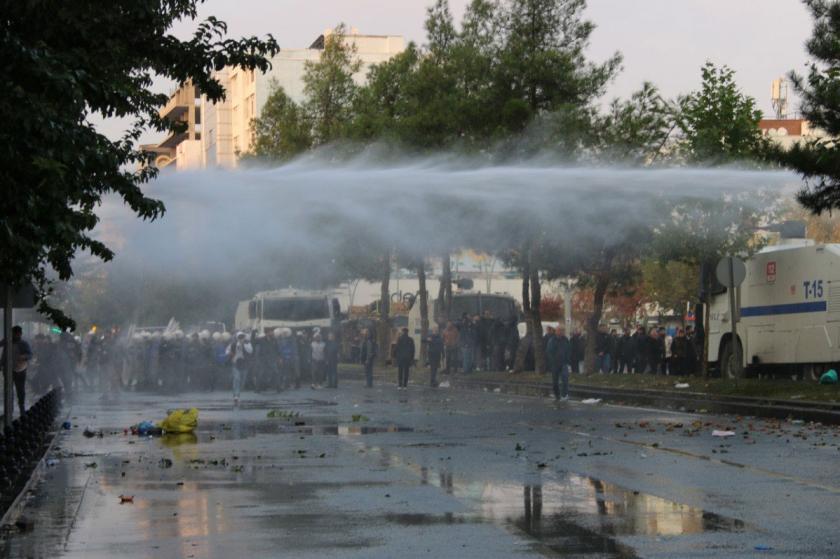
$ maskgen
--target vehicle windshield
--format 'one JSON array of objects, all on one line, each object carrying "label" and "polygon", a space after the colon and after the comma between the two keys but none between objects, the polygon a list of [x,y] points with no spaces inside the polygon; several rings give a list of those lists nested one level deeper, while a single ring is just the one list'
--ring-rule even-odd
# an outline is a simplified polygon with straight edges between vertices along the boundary
[{"label": "vehicle windshield", "polygon": [[263,305],[263,320],[269,320],[296,321],[304,321],[330,318],[329,306],[326,298],[289,298],[287,299],[264,299],[262,303]]}]

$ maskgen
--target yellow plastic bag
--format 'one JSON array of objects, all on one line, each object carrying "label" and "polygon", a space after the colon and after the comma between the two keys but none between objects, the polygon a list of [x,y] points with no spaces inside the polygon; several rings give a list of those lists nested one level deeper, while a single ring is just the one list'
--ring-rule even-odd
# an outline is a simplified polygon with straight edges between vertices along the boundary
[{"label": "yellow plastic bag", "polygon": [[195,407],[188,410],[174,410],[162,421],[157,424],[164,431],[168,433],[190,433],[197,427],[198,411]]}]

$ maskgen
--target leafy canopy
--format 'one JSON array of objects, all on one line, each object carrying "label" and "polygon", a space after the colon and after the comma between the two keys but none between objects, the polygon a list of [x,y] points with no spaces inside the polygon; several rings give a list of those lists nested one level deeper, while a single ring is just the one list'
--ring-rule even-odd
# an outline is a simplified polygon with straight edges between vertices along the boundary
[{"label": "leafy canopy", "polygon": [[[144,130],[170,131],[176,125],[159,117],[158,110],[169,98],[153,89],[155,79],[161,78],[180,83],[191,81],[212,101],[223,99],[224,89],[211,73],[229,65],[266,70],[269,65],[267,57],[279,50],[273,38],[225,39],[226,24],[211,17],[199,24],[191,39],[181,41],[168,32],[177,21],[197,19],[197,0],[114,0],[106,4],[87,2],[3,0],[0,41],[1,78],[6,90],[0,105],[0,176],[5,189],[0,201],[0,283],[18,286],[31,281],[37,286],[42,308],[64,327],[72,322],[45,302],[49,289],[48,278],[53,271],[64,281],[73,275],[72,261],[78,250],[85,250],[106,261],[113,257],[113,251],[90,235],[98,220],[95,212],[104,195],[116,193],[141,219],[155,219],[165,211],[162,204],[145,196],[140,186],[156,175],[151,165],[132,170],[148,160],[135,143]],[[89,120],[94,115],[129,119],[129,127],[122,137],[114,141],[101,134]]]},{"label": "leafy canopy", "polygon": [[780,153],[780,159],[803,176],[806,182],[806,188],[798,194],[799,202],[816,214],[840,208],[840,149],[835,140],[840,134],[840,41],[840,3],[835,0],[805,0],[815,20],[812,36],[806,45],[808,52],[814,59],[809,68],[807,76],[791,74],[794,87],[801,99],[801,110],[804,118],[814,126],[826,132],[828,136],[793,146],[788,153]]}]

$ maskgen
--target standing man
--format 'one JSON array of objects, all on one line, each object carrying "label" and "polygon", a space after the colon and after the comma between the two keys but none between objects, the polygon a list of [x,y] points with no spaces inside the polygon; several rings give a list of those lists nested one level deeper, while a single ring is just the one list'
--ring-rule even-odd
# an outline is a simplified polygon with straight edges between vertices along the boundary
[{"label": "standing man", "polygon": [[598,373],[610,373],[610,350],[609,345],[610,341],[609,336],[604,325],[599,325],[596,334],[596,363],[595,368]]},{"label": "standing man", "polygon": [[311,361],[312,381],[313,387],[319,387],[325,382],[326,374],[326,344],[322,339],[320,332],[316,332],[310,345],[311,357]]},{"label": "standing man", "polygon": [[542,340],[544,352],[546,370],[549,372],[553,371],[554,363],[554,351],[551,350],[550,346],[556,342],[555,331],[554,327],[548,326]]},{"label": "standing man", "polygon": [[403,328],[395,346],[395,358],[397,362],[398,370],[398,389],[406,389],[408,384],[409,370],[415,358],[415,344],[413,339],[409,335],[408,328]]},{"label": "standing man", "polygon": [[[565,326],[561,323],[557,328],[556,332],[553,338],[554,346],[552,376],[554,399],[564,401],[568,400],[568,394],[569,374],[571,353],[571,344],[566,335]],[[559,385],[562,380],[562,391]]]},{"label": "standing man", "polygon": [[280,386],[284,389],[290,388],[294,382],[294,388],[300,388],[300,366],[297,339],[289,328],[282,328],[280,333],[281,337],[278,354],[280,374],[278,392],[280,391]]},{"label": "standing man", "polygon": [[363,331],[364,340],[361,347],[360,357],[365,369],[366,386],[370,389],[373,385],[373,366],[377,353],[377,349],[373,331],[372,329],[367,329]]},{"label": "standing man", "polygon": [[639,325],[634,336],[635,351],[634,351],[636,359],[634,363],[634,373],[642,374],[646,372],[648,363],[649,353],[649,348],[648,337],[643,326]]},{"label": "standing man", "polygon": [[445,372],[447,375],[451,374],[452,370],[457,368],[457,354],[460,341],[460,334],[458,330],[455,326],[452,321],[448,321],[442,336],[445,352]]},{"label": "standing man", "polygon": [[670,348],[669,373],[672,375],[684,375],[689,374],[688,366],[689,342],[685,335],[684,329],[679,327],[671,343]]},{"label": "standing man", "polygon": [[580,363],[584,355],[585,345],[585,341],[579,329],[575,329],[570,341],[571,345],[571,372],[577,374],[580,372]]},{"label": "standing man", "polygon": [[437,376],[438,370],[440,366],[444,350],[443,337],[439,334],[437,325],[435,325],[426,340],[427,348],[427,354],[430,370],[430,386],[434,387],[438,387]]},{"label": "standing man", "polygon": [[[19,411],[21,416],[25,413],[25,398],[26,376],[28,364],[33,355],[30,345],[22,337],[22,329],[18,324],[12,328],[12,364],[13,370],[12,375],[15,391],[17,395]],[[0,359],[2,359],[2,367],[5,368],[5,340],[3,340],[3,350]],[[8,370],[4,372],[8,375]]]},{"label": "standing man", "polygon": [[325,363],[327,380],[326,378],[327,388],[338,388],[338,376],[337,371],[338,367],[339,353],[340,349],[334,331],[329,331],[325,345]]},{"label": "standing man", "polygon": [[237,333],[236,338],[228,347],[226,351],[226,355],[232,366],[232,377],[234,404],[238,406],[240,399],[241,387],[245,383],[248,369],[248,360],[253,353],[253,345],[246,339],[246,335],[241,331]]}]

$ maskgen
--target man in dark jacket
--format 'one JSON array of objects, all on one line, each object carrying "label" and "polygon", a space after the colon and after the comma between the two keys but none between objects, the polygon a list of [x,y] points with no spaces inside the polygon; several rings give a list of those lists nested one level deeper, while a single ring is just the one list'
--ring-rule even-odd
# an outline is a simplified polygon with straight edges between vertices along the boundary
[{"label": "man in dark jacket", "polygon": [[415,358],[415,344],[413,339],[409,336],[407,328],[403,328],[399,337],[395,345],[395,350],[394,354],[398,369],[398,388],[403,389],[407,388],[409,374],[409,370]]},{"label": "man in dark jacket", "polygon": [[603,325],[599,325],[596,335],[595,345],[596,355],[596,363],[595,368],[598,373],[610,373],[610,339],[605,327]]},{"label": "man in dark jacket", "polygon": [[[29,362],[33,357],[33,353],[29,344],[22,336],[22,328],[16,324],[12,329],[12,377],[15,391],[17,396],[19,412],[22,417],[25,411],[25,391],[27,370]],[[3,367],[5,374],[10,374],[5,369],[6,364],[5,347],[5,340],[2,340],[2,354],[0,354],[0,366]]]},{"label": "man in dark jacket", "polygon": [[684,328],[678,328],[676,335],[673,339],[671,345],[671,356],[669,366],[669,371],[671,375],[684,375],[689,374],[688,366],[689,342],[685,335]]},{"label": "man in dark jacket", "polygon": [[639,326],[634,336],[634,351],[636,359],[633,367],[634,373],[645,373],[647,368],[649,351],[648,348],[648,337],[643,326]]},{"label": "man in dark jacket", "polygon": [[585,340],[580,331],[576,330],[572,335],[570,342],[571,346],[571,356],[570,354],[571,362],[570,364],[571,368],[571,372],[576,374],[580,372],[580,364],[585,352]]},{"label": "man in dark jacket", "polygon": [[550,372],[553,370],[554,362],[553,352],[549,351],[549,346],[555,339],[555,328],[548,326],[545,333],[542,338],[545,360],[545,366],[547,371]]},{"label": "man in dark jacket", "polygon": [[[556,400],[568,400],[569,362],[571,355],[571,344],[565,333],[565,326],[559,325],[555,333],[554,330],[548,341],[546,349],[546,356],[548,360],[550,356],[553,392]],[[562,392],[559,384],[562,379]]]},{"label": "man in dark jacket", "polygon": [[377,354],[377,345],[374,337],[374,333],[372,329],[366,329],[363,334],[364,338],[361,348],[360,359],[365,369],[366,387],[371,388],[373,385],[373,367]]},{"label": "man in dark jacket", "polygon": [[635,348],[635,344],[629,328],[627,328],[619,339],[618,342],[618,352],[617,359],[618,363],[617,370],[618,374],[624,374],[629,371],[631,371],[635,360],[634,352]]},{"label": "man in dark jacket", "polygon": [[437,373],[439,369],[444,350],[443,337],[439,334],[437,326],[433,326],[431,332],[426,339],[427,349],[427,355],[430,371],[430,386],[434,387],[438,387],[437,377]]}]

